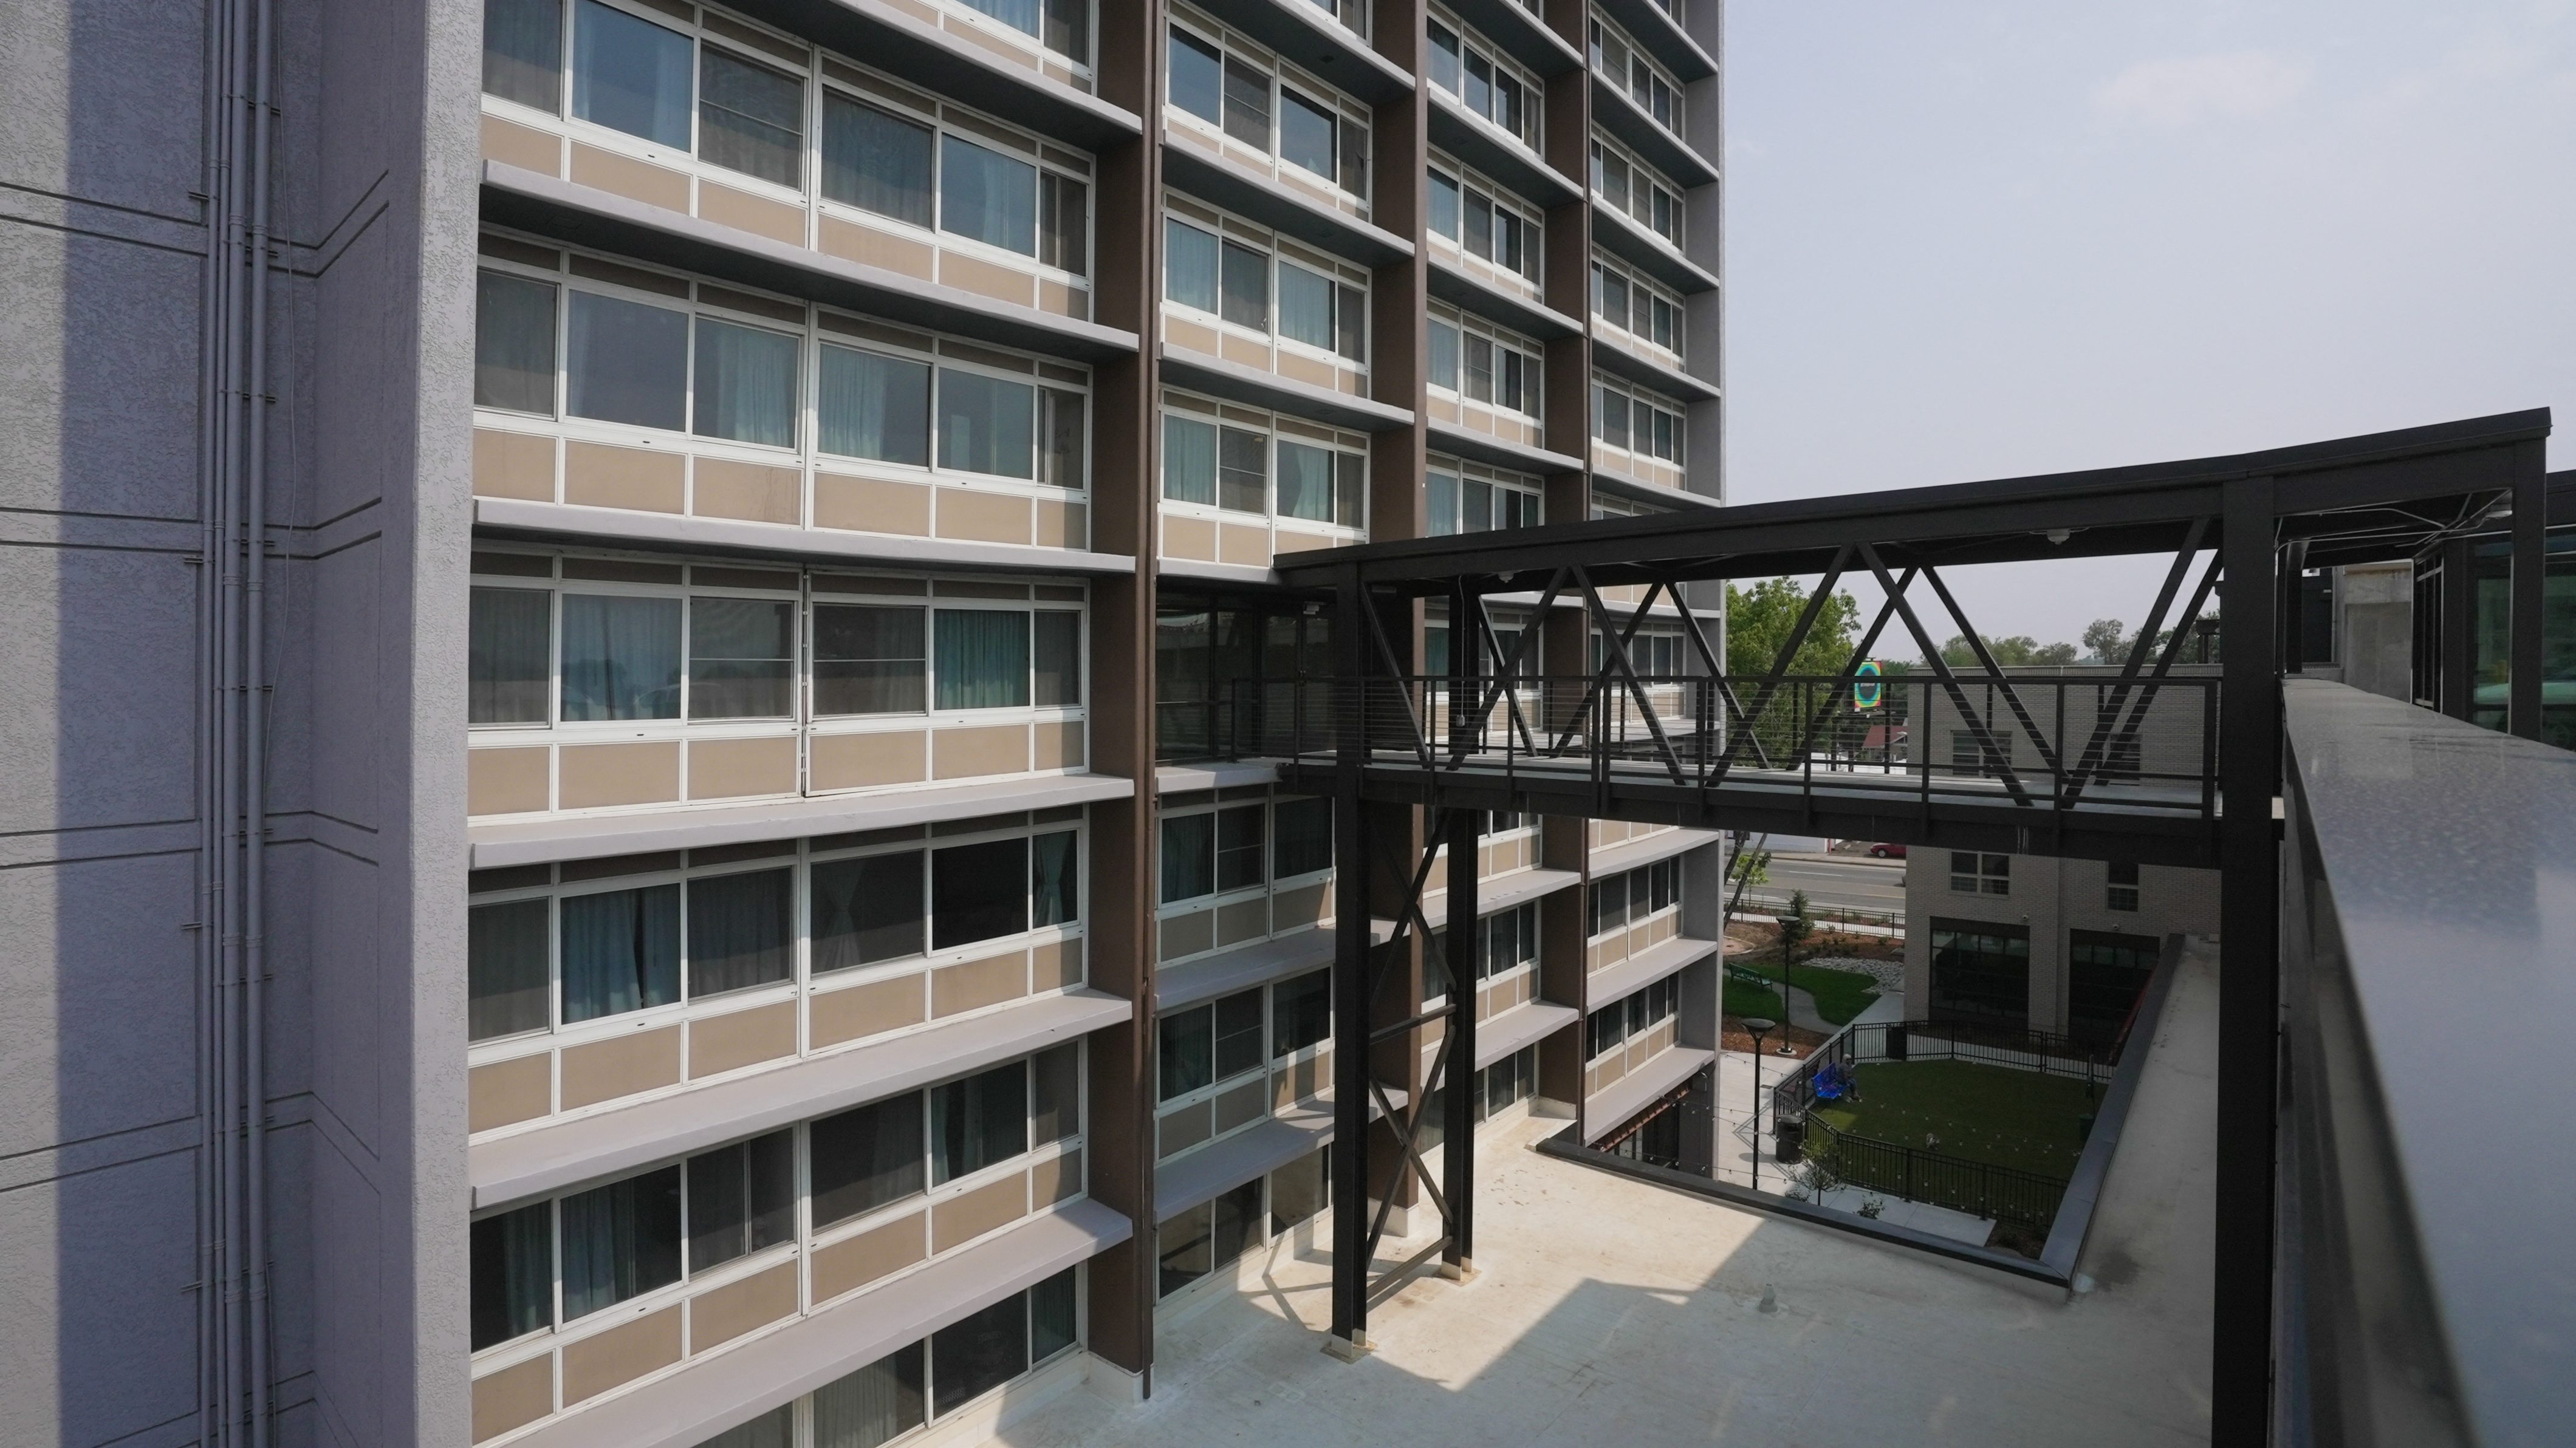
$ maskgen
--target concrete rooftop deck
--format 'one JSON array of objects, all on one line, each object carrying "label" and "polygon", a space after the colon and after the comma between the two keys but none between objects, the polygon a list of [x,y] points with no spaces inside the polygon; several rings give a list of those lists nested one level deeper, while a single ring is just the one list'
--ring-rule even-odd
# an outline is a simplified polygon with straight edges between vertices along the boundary
[{"label": "concrete rooftop deck", "polygon": [[[1020,1448],[1386,1445],[1769,1445],[1982,1444],[2185,1445],[2207,1440],[2216,979],[2208,951],[2187,954],[2079,1267],[2096,1285],[2080,1296],[1605,1174],[1525,1149],[1565,1122],[1529,1121],[1490,1136],[1478,1202],[1481,1275],[1465,1285],[1418,1279],[1372,1313],[1378,1352],[1352,1366],[1321,1353],[1329,1270],[1319,1254],[1277,1256],[1252,1270],[1247,1292],[1183,1306],[1163,1330],[1153,1398],[1125,1407],[1076,1391],[1045,1403],[1000,1436]],[[1777,1288],[1777,1311],[1758,1310],[1765,1285]]]}]

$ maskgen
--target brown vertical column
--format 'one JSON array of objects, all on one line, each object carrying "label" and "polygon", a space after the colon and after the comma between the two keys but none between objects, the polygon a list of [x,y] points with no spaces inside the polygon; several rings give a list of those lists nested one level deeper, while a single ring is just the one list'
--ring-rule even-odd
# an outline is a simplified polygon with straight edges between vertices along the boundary
[{"label": "brown vertical column", "polygon": [[[1592,320],[1591,291],[1592,223],[1590,189],[1591,96],[1588,69],[1578,68],[1551,78],[1546,83],[1543,148],[1548,165],[1576,185],[1579,198],[1546,211],[1542,295],[1548,306],[1580,321],[1580,331],[1545,344],[1544,436],[1546,449],[1584,460],[1585,470],[1545,478],[1544,521],[1550,524],[1585,521],[1591,517],[1589,468]],[[1548,0],[1547,25],[1580,54],[1587,53],[1587,0]]]},{"label": "brown vertical column", "polygon": [[[1419,84],[1399,97],[1374,107],[1371,218],[1376,225],[1414,244],[1412,255],[1375,268],[1372,277],[1370,379],[1373,399],[1414,413],[1412,426],[1373,434],[1371,451],[1369,537],[1373,542],[1422,536],[1427,388],[1427,266],[1425,253],[1427,92]],[[1380,54],[1415,76],[1421,76],[1426,24],[1421,0],[1381,0],[1375,11],[1374,45]]]},{"label": "brown vertical column", "polygon": [[1137,1003],[1131,1021],[1090,1036],[1089,1190],[1094,1198],[1128,1216],[1135,1227],[1128,1241],[1094,1259],[1089,1270],[1089,1343],[1094,1354],[1140,1376],[1139,1390],[1150,1394],[1154,1292],[1153,983],[1154,684],[1152,671],[1158,463],[1153,349],[1160,260],[1158,111],[1162,14],[1155,0],[1103,0],[1098,45],[1101,96],[1146,118],[1142,137],[1101,151],[1093,248],[1095,321],[1138,334],[1142,351],[1096,368],[1091,486],[1092,547],[1136,559],[1135,573],[1094,584],[1092,619],[1091,765],[1095,771],[1136,780],[1133,798],[1093,808],[1089,983]]}]

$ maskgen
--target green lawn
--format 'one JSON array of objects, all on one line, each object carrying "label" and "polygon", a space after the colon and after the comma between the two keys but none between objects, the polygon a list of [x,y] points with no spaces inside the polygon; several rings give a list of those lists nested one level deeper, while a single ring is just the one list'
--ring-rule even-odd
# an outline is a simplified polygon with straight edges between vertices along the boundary
[{"label": "green lawn", "polygon": [[1879,992],[1874,977],[1862,973],[1827,967],[1800,965],[1790,969],[1790,984],[1807,991],[1814,997],[1818,1012],[1824,1019],[1838,1026],[1848,1023],[1877,1000]]},{"label": "green lawn", "polygon": [[1814,1113],[1834,1128],[1903,1145],[1925,1147],[1927,1132],[1938,1136],[1940,1153],[2062,1178],[2071,1175],[2081,1148],[2077,1118],[2096,1111],[2083,1082],[1975,1062],[1878,1062],[1857,1067],[1861,1102],[1820,1104]]},{"label": "green lawn", "polygon": [[1787,1019],[1777,989],[1767,989],[1739,979],[1731,973],[1724,980],[1723,1014],[1734,1017],[1756,1017],[1779,1021]]}]

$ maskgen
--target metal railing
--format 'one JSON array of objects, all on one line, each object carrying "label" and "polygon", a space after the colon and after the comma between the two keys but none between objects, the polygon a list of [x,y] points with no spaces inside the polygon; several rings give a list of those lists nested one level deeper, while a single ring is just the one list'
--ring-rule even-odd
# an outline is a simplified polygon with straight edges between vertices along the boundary
[{"label": "metal railing", "polygon": [[2214,677],[1963,677],[1953,688],[1915,680],[1885,685],[1877,708],[1856,709],[1848,676],[1807,676],[1754,680],[1698,675],[1520,677],[1506,687],[1491,679],[1420,675],[1343,680],[1308,677],[1235,679],[1203,699],[1158,704],[1158,735],[1166,759],[1261,757],[1321,761],[1354,743],[1385,764],[1410,759],[1426,770],[1668,781],[1708,789],[1730,781],[1830,787],[2064,809],[2088,799],[2151,811],[2215,817],[2218,683]]},{"label": "metal railing", "polygon": [[1840,1131],[1812,1117],[1804,1125],[1804,1158],[1823,1166],[1841,1184],[2046,1231],[2069,1185],[2067,1180]]},{"label": "metal railing", "polygon": [[1837,1033],[1772,1088],[1773,1121],[1790,1123],[1803,1117],[1815,1101],[1814,1077],[1826,1065],[1838,1065],[1847,1072],[1858,1065],[1886,1062],[1964,1061],[2106,1084],[2118,1063],[2126,1037],[2107,1043],[2090,1043],[2068,1036],[1966,1022],[1919,1020],[1854,1024]]}]

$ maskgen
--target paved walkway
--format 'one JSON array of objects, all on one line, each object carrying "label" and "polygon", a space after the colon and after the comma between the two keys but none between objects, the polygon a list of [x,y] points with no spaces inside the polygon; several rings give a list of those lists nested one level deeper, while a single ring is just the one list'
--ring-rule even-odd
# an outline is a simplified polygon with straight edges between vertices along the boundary
[{"label": "paved walkway", "polygon": [[[1385,1443],[1407,1448],[1708,1444],[1832,1448],[1853,1444],[2180,1446],[2207,1442],[2216,978],[2203,957],[2178,982],[2080,1267],[2098,1285],[2073,1296],[1912,1252],[1604,1174],[1522,1149],[1562,1122],[1528,1122],[1491,1137],[1477,1193],[1481,1276],[1464,1285],[1419,1279],[1373,1313],[1378,1352],[1350,1366],[1319,1352],[1329,1271],[1321,1257],[1281,1256],[1261,1264],[1253,1291],[1213,1301],[1165,1327],[1152,1400],[1124,1406],[1078,1391],[1042,1404],[1001,1438],[1023,1448],[1194,1448],[1221,1443],[1308,1448]],[[1759,1309],[1766,1287],[1776,1291],[1776,1311]]]}]

